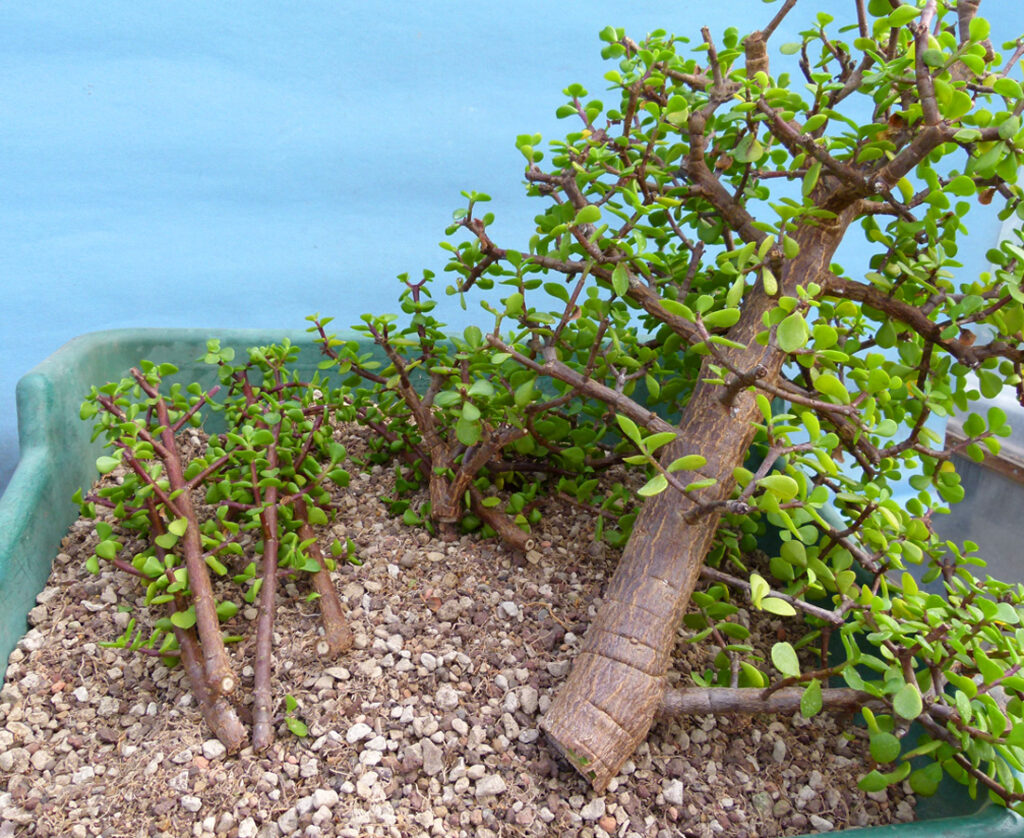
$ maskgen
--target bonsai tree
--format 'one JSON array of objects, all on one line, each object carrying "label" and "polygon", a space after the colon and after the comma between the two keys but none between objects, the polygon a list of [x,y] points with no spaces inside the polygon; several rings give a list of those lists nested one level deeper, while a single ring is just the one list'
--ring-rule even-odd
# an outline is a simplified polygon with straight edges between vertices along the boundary
[{"label": "bonsai tree", "polygon": [[[94,420],[95,436],[104,436],[113,452],[96,461],[102,475],[123,467],[122,479],[77,498],[86,517],[106,516],[96,524],[98,542],[87,569],[98,574],[101,559],[136,578],[145,589],[145,605],[168,612],[153,622],[154,630],[147,639],[132,619],[122,637],[110,644],[184,665],[195,698],[210,729],[232,753],[245,746],[248,736],[231,700],[239,682],[225,644],[241,637],[223,635],[221,624],[231,620],[244,602],[257,608],[252,717],[252,747],[263,751],[273,742],[275,717],[272,690],[273,625],[280,576],[308,576],[321,612],[324,633],[316,651],[332,660],[351,648],[353,636],[330,575],[335,560],[323,556],[312,526],[327,524],[334,506],[326,485],[348,485],[348,473],[338,465],[347,452],[331,438],[330,407],[322,402],[318,379],[306,383],[287,371],[299,352],[292,344],[250,348],[247,362],[231,367],[234,351],[210,340],[204,361],[216,365],[227,394],[222,405],[212,401],[221,386],[205,391],[196,383],[162,389],[165,377],[178,372],[174,365],[144,361],[123,380],[92,389],[81,410],[82,418]],[[204,451],[185,435],[209,408],[225,413],[227,433],[211,437]],[[285,723],[301,733],[302,723],[286,714]],[[340,557],[345,550],[337,543],[331,552]],[[260,554],[259,571],[252,552]]]},{"label": "bonsai tree", "polygon": [[[1016,79],[1024,38],[995,48],[975,0],[850,0],[850,20],[839,25],[826,13],[780,52],[792,56],[792,72],[772,72],[768,42],[797,0],[787,0],[762,30],[713,36],[707,28],[687,55],[686,40],[657,31],[639,45],[612,27],[601,32],[614,101],[607,107],[574,83],[558,113],[575,124],[546,160],[537,135],[519,136],[529,193],[542,201],[535,235],[520,249],[493,241],[486,195],[471,192],[448,231],[450,294],[479,301],[494,323],[450,338],[432,314],[431,277],[401,279],[406,326],[390,315],[366,315],[360,328],[381,352],[330,335],[327,318],[311,317],[330,368],[345,378],[326,398],[337,418],[361,421],[376,433],[377,459],[398,458],[398,492],[424,486],[428,500],[388,499],[394,511],[447,537],[480,528],[528,552],[539,492],[599,509],[603,533],[624,550],[569,676],[542,721],[550,741],[601,791],[662,714],[690,712],[803,712],[861,709],[876,766],[860,782],[868,791],[907,779],[919,794],[933,793],[943,772],[1016,808],[1024,808],[1024,660],[1024,588],[974,576],[976,546],[939,539],[931,521],[964,495],[952,458],[993,456],[1010,429],[1002,411],[970,412],[972,401],[1014,386],[1023,403],[1024,241],[1016,234],[989,252],[990,271],[963,277],[956,260],[967,211],[984,204],[1005,219],[1020,214],[1023,93]],[[207,398],[199,391],[163,411],[151,367],[91,399],[133,479],[104,497],[119,518],[155,541],[130,564],[173,610],[161,655],[177,645],[209,702],[226,701],[218,608],[201,563],[232,552],[238,525],[263,534],[260,578],[254,562],[233,579],[272,612],[273,583],[281,569],[327,570],[312,528],[328,519],[318,485],[342,477],[318,404],[284,369],[289,355],[253,350],[250,369],[233,371],[214,346],[211,361],[223,364],[234,430],[183,471],[169,439]],[[683,619],[698,639],[712,638],[720,650],[710,670],[693,673],[694,687],[666,693],[665,676]],[[775,642],[766,661],[756,655],[734,600],[800,622],[797,640]],[[268,669],[256,666],[254,743],[269,742]],[[202,483],[224,512],[210,525],[195,520],[181,499]],[[968,412],[963,439],[947,446],[935,425],[956,410]],[[194,532],[206,535],[208,552],[166,553]],[[778,533],[766,557],[752,565],[749,551],[767,533]],[[136,385],[145,393],[146,424],[124,395]],[[238,721],[206,714],[241,745]],[[620,464],[634,471],[599,483],[597,472]],[[107,532],[97,555],[123,562]],[[257,632],[271,637],[271,616],[262,617]],[[900,747],[914,721],[915,740]]]},{"label": "bonsai tree", "polygon": [[[980,203],[1005,220],[1019,213],[1024,97],[1017,79],[1024,39],[995,48],[975,0],[851,0],[848,21],[821,14],[796,42],[781,45],[794,71],[773,73],[768,42],[796,0],[787,0],[764,28],[750,33],[701,31],[695,46],[659,30],[638,44],[613,27],[601,32],[613,101],[607,106],[574,83],[558,113],[574,127],[544,155],[537,135],[519,136],[529,194],[543,201],[534,237],[517,249],[493,241],[484,196],[473,192],[449,229],[451,294],[481,299],[495,323],[487,337],[454,342],[463,364],[434,360],[438,340],[414,305],[405,331],[369,319],[368,332],[390,361],[370,376],[351,355],[343,362],[391,406],[402,398],[413,435],[400,439],[379,413],[372,416],[429,482],[461,467],[467,480],[493,481],[509,451],[493,439],[526,422],[513,411],[495,416],[472,399],[513,382],[537,381],[519,407],[585,404],[621,435],[614,452],[647,471],[628,541],[570,674],[542,721],[550,740],[600,791],[644,738],[658,712],[863,708],[878,767],[861,781],[870,790],[908,777],[919,793],[933,792],[943,768],[975,790],[979,782],[1005,804],[1024,801],[1014,770],[1024,766],[1021,588],[973,576],[975,547],[938,539],[931,520],[964,495],[951,457],[995,455],[1009,428],[1001,410],[969,414],[964,442],[946,446],[935,422],[1009,386],[1023,396],[1024,250],[1017,234],[988,253],[991,270],[969,278],[956,271],[965,213]],[[665,695],[665,673],[696,583],[702,575],[715,583],[694,600],[687,624],[723,646],[715,670],[696,674],[697,690]],[[805,617],[801,640],[774,644],[770,667],[750,654],[732,595],[777,615]],[[604,436],[584,440],[574,479],[562,475],[557,490],[579,493],[599,459],[589,444]],[[764,567],[748,568],[743,551],[769,526],[781,536]],[[436,416],[454,408],[462,448],[436,446]],[[421,398],[406,373],[416,365],[433,375]],[[913,720],[925,731],[900,760],[900,741]],[[449,494],[443,524],[473,511]],[[934,762],[912,773],[908,757],[925,754]],[[336,343],[320,329],[328,353]]]}]

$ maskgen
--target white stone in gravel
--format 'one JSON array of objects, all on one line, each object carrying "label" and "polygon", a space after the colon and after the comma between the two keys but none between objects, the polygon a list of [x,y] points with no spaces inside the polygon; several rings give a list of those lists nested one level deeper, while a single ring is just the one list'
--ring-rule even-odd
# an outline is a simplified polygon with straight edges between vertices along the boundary
[{"label": "white stone in gravel", "polygon": [[34,752],[31,757],[31,761],[33,768],[40,772],[53,767],[55,761],[49,752],[43,749]]},{"label": "white stone in gravel", "polygon": [[387,739],[382,735],[375,736],[365,743],[365,748],[370,750],[379,751],[383,751],[387,749]]},{"label": "white stone in gravel", "polygon": [[785,763],[787,752],[787,747],[784,741],[780,738],[775,741],[773,747],[772,758],[775,763],[780,764]]},{"label": "white stone in gravel", "polygon": [[494,774],[481,777],[477,782],[475,790],[475,796],[477,799],[489,796],[503,794],[507,789],[506,783],[500,775]]},{"label": "white stone in gravel", "polygon": [[546,666],[548,673],[553,677],[558,678],[562,678],[568,673],[570,666],[570,662],[567,660],[551,661]]},{"label": "white stone in gravel", "polygon": [[514,713],[520,709],[520,700],[518,696],[515,692],[508,692],[503,701],[503,708],[506,713]]},{"label": "white stone in gravel", "polygon": [[441,710],[450,711],[458,707],[460,702],[459,693],[454,689],[447,685],[443,685],[438,690],[435,696],[435,703]]},{"label": "white stone in gravel", "polygon": [[300,764],[300,776],[304,778],[308,778],[316,776],[319,772],[319,763],[318,759],[312,758],[307,759],[303,759]]},{"label": "white stone in gravel", "polygon": [[810,815],[810,823],[817,832],[827,832],[834,829],[834,823],[818,815]]},{"label": "white stone in gravel", "polygon": [[433,776],[438,774],[442,771],[444,766],[443,759],[443,753],[441,749],[429,739],[426,738],[421,741],[421,750],[423,762],[423,771],[429,776]]},{"label": "white stone in gravel", "polygon": [[432,672],[436,670],[438,663],[436,656],[428,652],[425,652],[420,655],[420,663],[428,672]]},{"label": "white stone in gravel", "polygon": [[469,726],[467,722],[460,718],[456,717],[451,720],[452,729],[461,736],[465,736],[469,731]]},{"label": "white stone in gravel", "polygon": [[30,652],[37,651],[42,648],[45,642],[45,636],[36,628],[31,628],[18,642],[17,647],[25,652]]},{"label": "white stone in gravel", "polygon": [[514,619],[518,618],[520,613],[519,608],[515,602],[509,601],[503,601],[500,605],[501,611],[509,618]]},{"label": "white stone in gravel", "polygon": [[73,697],[80,703],[86,703],[89,699],[89,694],[87,688],[84,686],[78,686],[72,693]]},{"label": "white stone in gravel", "polygon": [[349,680],[351,676],[350,671],[344,667],[337,666],[335,667],[331,667],[324,670],[325,674],[336,680],[341,681]]},{"label": "white stone in gravel", "polygon": [[217,820],[215,829],[213,831],[220,833],[229,831],[235,826],[236,820],[232,812],[223,812]]},{"label": "white stone in gravel", "polygon": [[257,826],[253,818],[251,816],[245,818],[239,823],[237,832],[238,838],[256,838],[258,833]]},{"label": "white stone in gravel", "polygon": [[373,795],[378,779],[378,774],[373,771],[368,771],[357,779],[356,786],[356,792],[361,798],[368,799]]},{"label": "white stone in gravel", "polygon": [[280,816],[277,821],[278,828],[286,835],[293,835],[298,829],[299,815],[294,807],[289,809]]},{"label": "white stone in gravel", "polygon": [[605,815],[606,809],[606,802],[604,797],[595,797],[584,806],[580,811],[580,815],[584,820],[591,821],[597,820]]},{"label": "white stone in gravel", "polygon": [[519,692],[519,698],[520,706],[523,712],[529,715],[536,713],[538,706],[539,694],[537,689],[526,684]]},{"label": "white stone in gravel", "polygon": [[18,682],[21,690],[26,693],[32,693],[41,689],[47,682],[45,678],[40,674],[36,672],[30,671]]},{"label": "white stone in gravel", "polygon": [[374,766],[380,763],[382,759],[382,753],[379,751],[366,749],[360,752],[359,757],[360,764],[368,766]]},{"label": "white stone in gravel", "polygon": [[486,766],[482,764],[476,764],[468,767],[466,770],[466,776],[471,780],[478,780],[484,777],[486,773]]},{"label": "white stone in gravel", "polygon": [[389,636],[386,641],[386,646],[389,651],[393,653],[399,653],[404,647],[404,640],[401,634],[396,633]]},{"label": "white stone in gravel", "polygon": [[683,805],[684,795],[684,787],[682,781],[678,779],[671,779],[663,783],[663,794],[666,802],[672,805],[679,806]]},{"label": "white stone in gravel", "polygon": [[174,755],[171,759],[175,764],[183,765],[192,761],[193,757],[192,751],[189,749],[184,749],[184,750]]},{"label": "white stone in gravel", "polygon": [[210,739],[203,742],[202,749],[203,756],[208,760],[215,760],[223,758],[226,753],[226,747],[217,739]]},{"label": "white stone in gravel", "polygon": [[[0,771],[13,774],[22,774],[26,772],[29,765],[29,754],[27,750],[19,747],[10,749],[0,754]],[[88,771],[92,772],[91,766]],[[91,779],[92,773],[88,779]]]},{"label": "white stone in gravel", "polygon": [[360,722],[351,726],[346,734],[346,740],[348,744],[354,744],[362,740],[373,736],[374,732],[373,728],[367,724]]},{"label": "white stone in gravel", "polygon": [[336,790],[328,788],[315,789],[311,797],[311,801],[313,808],[318,810],[323,807],[333,808],[339,801],[339,796]]},{"label": "white stone in gravel", "polygon": [[72,783],[75,785],[80,785],[91,780],[95,777],[95,769],[90,765],[83,766],[72,774]]},{"label": "white stone in gravel", "polygon": [[188,812],[197,813],[202,808],[202,801],[200,798],[190,795],[185,795],[180,798],[180,805]]},{"label": "white stone in gravel", "polygon": [[531,744],[537,741],[539,737],[539,731],[535,728],[530,728],[521,731],[516,740],[523,744]]}]

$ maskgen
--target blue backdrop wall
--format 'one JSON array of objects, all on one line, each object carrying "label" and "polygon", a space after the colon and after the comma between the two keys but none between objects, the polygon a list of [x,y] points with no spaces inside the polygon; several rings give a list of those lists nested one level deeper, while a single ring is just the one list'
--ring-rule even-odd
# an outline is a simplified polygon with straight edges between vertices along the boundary
[{"label": "blue backdrop wall", "polygon": [[[561,88],[578,81],[597,95],[606,87],[597,32],[610,23],[638,38],[656,27],[699,36],[699,26],[757,28],[775,11],[758,0],[720,0],[716,4],[600,1],[556,3],[526,0],[514,3],[311,0],[301,3],[263,2],[88,3],[53,0],[47,3],[11,2],[0,5],[0,277],[0,489],[5,485],[17,460],[14,390],[17,379],[68,339],[82,332],[128,326],[302,328],[313,311],[334,314],[340,326],[356,321],[364,310],[394,310],[398,273],[443,266],[438,243],[463,188],[491,193],[499,235],[506,241],[525,241],[537,210],[522,196],[522,159],[512,143],[517,133],[557,134]],[[853,0],[802,0],[774,44],[792,40],[817,9],[849,14]],[[1024,8],[1015,0],[988,0],[982,10],[1012,33],[1024,31]],[[998,228],[995,217],[982,217],[975,226],[967,269],[977,269]],[[467,319],[451,305],[450,323]]]}]

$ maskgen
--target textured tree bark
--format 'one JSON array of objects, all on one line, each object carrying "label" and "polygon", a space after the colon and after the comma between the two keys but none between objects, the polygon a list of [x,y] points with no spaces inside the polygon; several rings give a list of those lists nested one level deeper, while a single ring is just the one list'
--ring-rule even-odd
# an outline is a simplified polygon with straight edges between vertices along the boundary
[{"label": "textured tree bark", "polygon": [[[666,673],[679,626],[720,520],[720,506],[699,509],[692,500],[670,489],[645,501],[638,516],[631,536],[568,677],[541,723],[554,747],[601,792],[645,737],[663,701]],[[734,487],[733,469],[743,464],[760,418],[754,391],[735,378],[725,386],[700,382],[688,403],[675,440],[665,448],[664,463],[688,454],[700,454],[708,461],[698,474],[719,482],[698,494],[701,506],[728,499]],[[780,294],[794,294],[796,285],[816,280],[823,284],[836,248],[855,215],[856,190],[842,190],[822,181],[820,190],[833,189],[823,207],[836,213],[831,223],[801,227],[794,236],[800,247],[799,255],[786,262],[779,278]],[[785,355],[772,344],[760,345],[755,336],[766,329],[763,317],[777,302],[758,285],[744,301],[740,320],[729,332],[729,337],[746,347],[722,353],[731,366],[743,375],[773,386],[778,380]]]},{"label": "textured tree bark", "polygon": [[[556,748],[602,792],[623,763],[644,740],[661,703],[665,687],[664,679],[679,625],[721,517],[716,511],[705,512],[692,525],[686,522],[687,513],[694,511],[694,503],[670,489],[646,501],[635,523],[632,534],[571,672],[541,724]],[[727,499],[733,488],[732,468],[742,463],[751,442],[758,411],[752,394],[740,393],[729,407],[720,402],[721,387],[702,383],[694,394],[676,440],[667,447],[667,460],[698,452],[709,461],[700,474],[720,480],[701,495],[704,503]]]},{"label": "textured tree bark", "polygon": [[[804,689],[800,687],[788,687],[777,690],[765,697],[765,690],[761,688],[689,688],[665,691],[657,714],[663,719],[686,715],[723,714],[790,714],[799,712]],[[869,693],[847,688],[824,688],[821,692],[823,710],[834,712],[855,712],[866,706],[874,709],[886,707],[885,703]]]}]

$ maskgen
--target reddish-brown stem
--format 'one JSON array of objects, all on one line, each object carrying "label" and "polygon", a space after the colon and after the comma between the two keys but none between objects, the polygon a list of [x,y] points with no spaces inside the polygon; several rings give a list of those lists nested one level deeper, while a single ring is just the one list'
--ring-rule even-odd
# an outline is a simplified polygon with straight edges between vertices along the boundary
[{"label": "reddish-brown stem", "polygon": [[164,449],[163,464],[171,493],[181,491],[174,501],[176,509],[187,522],[186,530],[180,541],[196,617],[196,627],[202,647],[203,659],[209,688],[214,695],[228,695],[234,691],[237,683],[221,636],[215,598],[203,554],[198,516],[193,505],[175,435],[171,427],[167,405],[163,398],[139,370],[133,369],[131,373],[142,389],[155,400],[157,421],[163,429],[159,438]]},{"label": "reddish-brown stem", "polygon": [[468,488],[472,510],[481,520],[492,528],[506,545],[517,550],[528,551],[534,548],[536,544],[535,538],[521,529],[506,515],[495,507],[488,507],[483,504],[484,495],[471,483]]},{"label": "reddish-brown stem", "polygon": [[[739,688],[716,687],[712,688],[689,688],[666,690],[657,713],[662,719],[699,714],[790,714],[800,711],[800,703],[805,689],[798,687],[782,688],[765,697],[763,688]],[[823,709],[835,712],[855,712],[866,706],[875,709],[885,709],[885,704],[869,693],[846,688],[821,690]]]},{"label": "reddish-brown stem", "polygon": [[[353,633],[344,614],[335,586],[326,567],[322,552],[317,542],[309,544],[308,553],[319,563],[320,569],[312,574],[312,582],[315,590],[319,596],[319,602],[328,656],[335,658],[353,646]],[[296,499],[294,506],[295,519],[300,522],[299,537],[303,542],[316,537],[308,522],[308,510],[304,499]]]},{"label": "reddish-brown stem", "polygon": [[[273,700],[271,688],[271,678],[273,647],[273,628],[276,604],[278,557],[280,543],[278,513],[278,488],[272,483],[266,487],[262,501],[263,506],[260,516],[263,539],[262,565],[254,658],[253,715],[253,748],[258,752],[267,749],[273,741]],[[275,442],[268,447],[268,469],[276,469],[279,463],[277,444],[280,433],[280,423],[274,429]],[[259,491],[254,484],[254,492]]]}]

